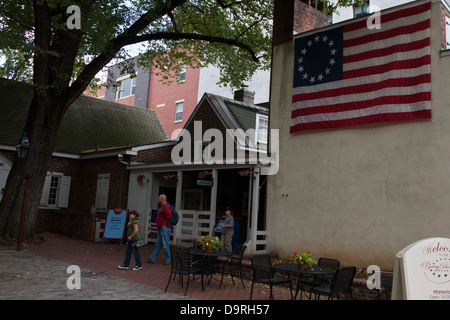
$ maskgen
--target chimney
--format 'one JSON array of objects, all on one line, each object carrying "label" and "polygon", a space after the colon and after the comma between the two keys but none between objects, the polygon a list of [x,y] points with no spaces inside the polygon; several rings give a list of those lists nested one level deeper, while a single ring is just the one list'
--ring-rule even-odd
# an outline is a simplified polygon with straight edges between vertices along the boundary
[{"label": "chimney", "polygon": [[240,89],[234,92],[234,100],[249,103],[254,104],[254,98],[255,92],[248,91],[246,85],[243,85]]}]

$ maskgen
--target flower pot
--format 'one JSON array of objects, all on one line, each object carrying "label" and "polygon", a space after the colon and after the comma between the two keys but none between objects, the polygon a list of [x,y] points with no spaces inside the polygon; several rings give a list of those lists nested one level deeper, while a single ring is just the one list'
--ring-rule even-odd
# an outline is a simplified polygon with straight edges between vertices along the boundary
[{"label": "flower pot", "polygon": [[205,248],[204,251],[206,253],[213,253],[214,252],[214,248],[210,247],[211,248]]},{"label": "flower pot", "polygon": [[305,263],[299,263],[298,266],[299,269],[305,269],[309,266]]}]

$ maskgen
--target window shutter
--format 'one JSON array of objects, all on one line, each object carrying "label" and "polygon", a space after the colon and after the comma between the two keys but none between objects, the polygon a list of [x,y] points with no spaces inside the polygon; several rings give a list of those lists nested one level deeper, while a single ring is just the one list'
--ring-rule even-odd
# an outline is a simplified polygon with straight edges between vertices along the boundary
[{"label": "window shutter", "polygon": [[97,180],[97,186],[96,195],[95,206],[97,210],[98,211],[105,212],[107,211],[107,207],[108,197],[109,187],[110,175],[108,174],[99,174]]},{"label": "window shutter", "polygon": [[45,180],[41,197],[40,202],[40,206],[47,206],[48,204],[49,191],[50,187],[51,175],[47,175],[45,179]]},{"label": "window shutter", "polygon": [[61,179],[61,183],[59,191],[58,200],[58,207],[61,208],[66,208],[68,207],[69,195],[70,191],[71,177],[69,176],[62,176]]}]

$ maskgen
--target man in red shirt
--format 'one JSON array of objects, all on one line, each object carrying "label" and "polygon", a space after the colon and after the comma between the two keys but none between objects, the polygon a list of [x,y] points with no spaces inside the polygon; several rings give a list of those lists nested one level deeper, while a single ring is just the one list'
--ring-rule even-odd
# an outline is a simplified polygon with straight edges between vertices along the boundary
[{"label": "man in red shirt", "polygon": [[170,236],[172,228],[170,221],[172,217],[172,210],[169,204],[165,195],[161,194],[158,199],[158,203],[160,207],[158,211],[156,219],[157,231],[157,238],[156,242],[155,247],[148,260],[150,263],[154,263],[157,257],[162,245],[164,250],[165,262],[162,264],[171,264],[171,260],[170,243]]}]

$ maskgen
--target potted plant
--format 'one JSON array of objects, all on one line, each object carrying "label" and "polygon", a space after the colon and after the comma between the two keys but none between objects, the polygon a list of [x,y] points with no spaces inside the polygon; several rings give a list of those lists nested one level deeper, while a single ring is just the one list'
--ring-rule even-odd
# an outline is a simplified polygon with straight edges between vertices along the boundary
[{"label": "potted plant", "polygon": [[222,243],[217,237],[209,235],[205,235],[207,236],[203,236],[197,240],[197,246],[204,250],[206,252],[212,252],[215,250],[219,250],[222,245]]},{"label": "potted plant", "polygon": [[299,252],[295,251],[290,255],[288,257],[290,261],[291,262],[297,264],[299,268],[304,268],[317,264],[317,260],[316,262],[313,257],[315,255],[310,252],[311,251],[303,252]]}]

